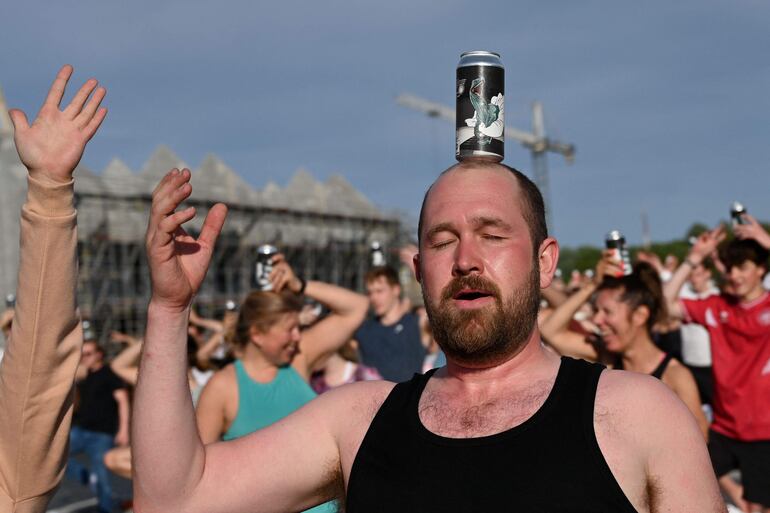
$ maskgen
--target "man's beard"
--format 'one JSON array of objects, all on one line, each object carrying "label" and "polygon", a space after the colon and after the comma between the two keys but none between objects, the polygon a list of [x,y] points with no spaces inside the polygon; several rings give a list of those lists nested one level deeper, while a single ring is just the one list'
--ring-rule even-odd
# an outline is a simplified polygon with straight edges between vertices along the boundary
[{"label": "man's beard", "polygon": [[[540,300],[539,287],[539,268],[535,262],[524,284],[509,297],[504,300],[497,285],[475,274],[454,279],[445,287],[439,305],[434,305],[423,289],[423,299],[435,340],[450,359],[462,364],[489,364],[503,361],[518,353],[528,340],[536,323]],[[487,307],[471,310],[459,310],[451,304],[455,295],[463,289],[481,290],[493,293],[495,303],[493,308]]]}]

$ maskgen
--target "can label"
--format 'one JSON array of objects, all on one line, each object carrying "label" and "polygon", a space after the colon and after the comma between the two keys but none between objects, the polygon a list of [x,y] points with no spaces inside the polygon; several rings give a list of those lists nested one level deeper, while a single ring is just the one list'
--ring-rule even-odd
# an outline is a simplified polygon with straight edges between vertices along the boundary
[{"label": "can label", "polygon": [[270,279],[270,275],[273,269],[272,260],[277,253],[277,248],[269,245],[264,245],[259,247],[257,251],[256,274],[256,280],[258,288],[263,291],[269,291],[273,289]]},{"label": "can label", "polygon": [[633,270],[630,257],[629,251],[625,247],[621,246],[622,247],[616,247],[610,248],[612,255],[613,260],[620,266],[621,270],[617,277],[626,276],[632,274]]},{"label": "can label", "polygon": [[504,156],[504,69],[496,66],[471,65],[457,68],[457,77],[456,92],[457,96],[456,117],[456,159],[461,160],[468,157],[490,157],[501,161]]}]

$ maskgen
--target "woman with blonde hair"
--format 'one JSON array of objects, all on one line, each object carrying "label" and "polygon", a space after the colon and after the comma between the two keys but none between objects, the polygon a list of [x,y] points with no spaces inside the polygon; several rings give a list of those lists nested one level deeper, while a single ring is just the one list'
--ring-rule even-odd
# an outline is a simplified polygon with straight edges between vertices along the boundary
[{"label": "woman with blonde hair", "polygon": [[[367,313],[369,300],[364,296],[337,286],[316,281],[305,282],[296,276],[281,254],[273,258],[271,278],[273,291],[252,291],[242,303],[236,323],[230,338],[239,356],[236,361],[215,374],[203,390],[196,411],[199,433],[204,444],[237,438],[267,426],[283,418],[317,396],[308,383],[314,368],[348,341]],[[304,331],[300,331],[299,313],[303,307],[302,293],[328,308],[330,313]],[[334,511],[327,505],[322,505],[310,511]]]}]

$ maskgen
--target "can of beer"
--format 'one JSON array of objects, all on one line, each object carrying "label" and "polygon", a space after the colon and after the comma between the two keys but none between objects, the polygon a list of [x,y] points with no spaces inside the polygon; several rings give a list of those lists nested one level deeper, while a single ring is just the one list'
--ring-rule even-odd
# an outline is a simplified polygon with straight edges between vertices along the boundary
[{"label": "can of beer", "polygon": [[278,253],[278,249],[274,245],[264,244],[257,247],[256,280],[257,288],[264,291],[272,290],[272,284],[270,280],[270,275],[273,269],[272,260],[274,256]]},{"label": "can of beer", "polygon": [[739,202],[736,201],[732,203],[730,212],[731,216],[732,224],[734,226],[742,224],[746,224],[749,222],[742,216],[747,213],[746,208]]},{"label": "can of beer", "polygon": [[381,244],[377,241],[372,241],[370,249],[370,262],[372,267],[378,267],[386,265],[386,261],[382,249]]},{"label": "can of beer", "polygon": [[6,296],[5,301],[6,308],[12,308],[14,307],[16,302],[16,298],[15,294],[11,293]]},{"label": "can of beer", "polygon": [[629,252],[626,246],[626,242],[624,236],[617,230],[612,230],[607,235],[605,239],[605,247],[613,252],[613,257],[620,266],[622,270],[622,274],[617,277],[630,275],[633,271]]},{"label": "can of beer", "polygon": [[81,324],[83,335],[83,341],[93,341],[97,340],[96,333],[91,321],[84,319]]},{"label": "can of beer", "polygon": [[486,51],[471,51],[462,53],[457,67],[456,98],[456,158],[460,161],[466,158],[485,158],[495,161],[501,161],[504,156],[504,69],[499,54]]}]

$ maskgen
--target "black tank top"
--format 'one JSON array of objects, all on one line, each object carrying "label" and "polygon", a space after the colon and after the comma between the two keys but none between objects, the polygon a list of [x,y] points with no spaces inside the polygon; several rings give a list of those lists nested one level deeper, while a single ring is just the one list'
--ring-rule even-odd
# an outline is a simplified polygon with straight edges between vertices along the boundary
[{"label": "black tank top", "polygon": [[[663,359],[660,363],[650,374],[651,376],[661,380],[664,373],[668,365],[674,356],[670,354],[665,354]],[[616,370],[624,370],[622,358],[618,357],[614,366],[612,367]]]},{"label": "black tank top", "polygon": [[635,511],[611,473],[596,440],[593,422],[594,401],[597,385],[603,366],[563,357],[552,391],[540,409],[522,424],[501,433],[477,438],[461,439],[446,438],[428,431],[419,420],[418,407],[420,397],[432,372],[414,376],[413,380],[396,385],[374,418],[353,463],[347,491],[346,513],[494,513],[511,512],[534,513],[622,513]]}]

